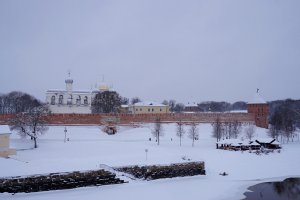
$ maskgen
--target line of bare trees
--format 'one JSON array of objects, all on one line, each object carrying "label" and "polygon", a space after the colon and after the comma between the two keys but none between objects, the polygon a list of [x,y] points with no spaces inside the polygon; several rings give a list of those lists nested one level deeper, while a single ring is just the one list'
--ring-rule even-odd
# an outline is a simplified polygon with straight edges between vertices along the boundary
[{"label": "line of bare trees", "polygon": [[[195,140],[198,140],[199,134],[199,130],[197,126],[198,124],[194,122],[192,122],[191,121],[190,126],[187,133],[188,133],[188,137],[192,140],[192,147],[194,147]],[[180,145],[181,147],[181,143],[182,139],[184,136],[186,132],[186,130],[184,128],[184,123],[181,121],[180,120],[177,124],[177,127],[176,136],[179,137],[180,141]]]},{"label": "line of bare trees", "polygon": [[170,106],[169,107],[171,112],[173,112],[180,113],[184,111],[184,104],[180,103],[176,103],[176,101],[172,99],[173,100],[164,100],[162,103],[162,104]]},{"label": "line of bare trees", "polygon": [[42,105],[42,103],[34,97],[26,93],[15,91],[14,91],[7,94],[0,94],[0,114],[13,114],[23,112],[27,112],[36,107]]},{"label": "line of bare trees", "polygon": [[[159,119],[161,118],[157,118],[154,124],[154,126],[152,130],[152,134],[155,138],[158,145],[160,144],[160,139],[163,135],[164,137],[164,132],[161,120]],[[196,140],[198,140],[199,135],[198,124],[194,122],[191,122],[187,133],[188,133],[188,137],[192,140],[192,147],[194,147],[195,141]],[[177,124],[176,132],[176,136],[179,137],[180,143],[180,147],[181,145],[182,139],[184,136],[186,132],[185,128],[184,127],[184,123],[181,121],[180,120]]]},{"label": "line of bare trees", "polygon": [[[219,117],[211,124],[213,128],[213,134],[212,136],[217,139],[217,142],[221,140],[222,139],[237,139],[240,134],[242,130],[242,123],[236,120],[234,121],[222,122]],[[250,128],[247,127],[245,131],[248,138],[248,139],[252,139],[252,138],[254,134],[254,128],[253,126],[249,126]],[[248,132],[249,134],[246,133]]]},{"label": "line of bare trees", "polygon": [[[202,102],[197,104],[200,111],[205,112],[210,112],[208,111],[215,112],[223,112],[233,110],[245,110],[247,109],[247,105],[246,102],[239,101],[232,104],[227,102],[221,101],[223,102],[208,101],[210,102]],[[170,109],[171,112],[175,112],[179,113],[184,111],[185,107],[184,104],[176,102],[176,101],[172,99],[173,100],[165,100],[161,103],[165,105],[169,105]]]},{"label": "line of bare trees", "polygon": [[[297,124],[299,124],[300,112],[296,110],[293,109],[288,105],[283,104],[275,109],[274,113],[272,115],[270,120],[269,135],[274,138],[278,140],[280,138],[281,142],[285,142],[294,141],[296,134]],[[299,134],[298,136],[298,141],[299,139]]]}]

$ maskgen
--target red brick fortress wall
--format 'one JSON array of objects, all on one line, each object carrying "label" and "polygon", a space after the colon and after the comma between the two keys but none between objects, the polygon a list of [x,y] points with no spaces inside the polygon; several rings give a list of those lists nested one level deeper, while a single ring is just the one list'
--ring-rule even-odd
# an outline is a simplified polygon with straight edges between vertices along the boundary
[{"label": "red brick fortress wall", "polygon": [[[250,113],[175,113],[170,113],[168,114],[52,114],[47,116],[49,124],[64,125],[101,125],[110,120],[115,121],[120,124],[143,123],[153,123],[159,117],[162,122],[169,123],[181,121],[184,122],[213,123],[218,117],[222,122],[237,121],[247,123],[251,123],[256,122],[254,114]],[[0,115],[0,124],[9,124],[9,119],[13,117],[13,115]]]},{"label": "red brick fortress wall", "polygon": [[0,125],[4,125],[9,124],[9,120],[14,117],[14,114],[0,114]]},{"label": "red brick fortress wall", "polygon": [[140,123],[138,122],[153,123],[158,117],[163,122],[169,123],[182,121],[183,122],[189,122],[210,123],[215,122],[218,117],[222,122],[237,121],[248,123],[253,123],[254,121],[254,117],[252,114],[244,113],[170,113],[168,114],[135,114],[137,115],[131,114],[119,115],[120,119],[120,123],[125,123],[123,124],[132,123]]}]

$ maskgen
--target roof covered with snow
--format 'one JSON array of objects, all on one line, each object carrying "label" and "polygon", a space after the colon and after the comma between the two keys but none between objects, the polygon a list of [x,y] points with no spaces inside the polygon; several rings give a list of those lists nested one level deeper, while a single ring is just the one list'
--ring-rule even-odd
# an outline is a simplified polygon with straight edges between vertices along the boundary
[{"label": "roof covered with snow", "polygon": [[281,143],[275,140],[275,141],[270,144],[277,145],[281,145]]},{"label": "roof covered with snow", "polygon": [[228,112],[232,113],[247,113],[249,111],[245,110],[232,110]]},{"label": "roof covered with snow", "polygon": [[241,146],[256,145],[260,145],[256,142],[252,142],[247,140],[233,139],[224,139],[226,140],[222,140],[216,143],[219,144],[228,145],[235,146]]},{"label": "roof covered with snow", "polygon": [[225,139],[218,142],[216,143],[225,145],[223,144],[234,146],[251,145],[259,145],[259,143],[268,143],[276,145],[280,145],[280,143],[274,139],[272,138],[255,138],[250,141],[246,140],[234,139]]},{"label": "roof covered with snow", "polygon": [[218,142],[216,143],[218,144],[240,144],[245,143],[241,140],[237,139],[224,139],[226,140],[222,140]]},{"label": "roof covered with snow", "polygon": [[10,134],[11,132],[8,125],[0,125],[0,135],[5,134]]},{"label": "roof covered with snow", "polygon": [[248,102],[248,104],[266,104],[267,102],[261,97],[259,93],[256,93],[253,97],[251,101]]},{"label": "roof covered with snow", "polygon": [[160,103],[158,103],[154,101],[146,101],[142,102],[139,102],[134,104],[134,106],[168,106]]}]

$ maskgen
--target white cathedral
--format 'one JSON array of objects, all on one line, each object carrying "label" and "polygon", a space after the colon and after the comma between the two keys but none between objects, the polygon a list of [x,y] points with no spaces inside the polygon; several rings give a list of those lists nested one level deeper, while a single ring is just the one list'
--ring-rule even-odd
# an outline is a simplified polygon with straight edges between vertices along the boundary
[{"label": "white cathedral", "polygon": [[104,83],[100,84],[100,85],[99,89],[89,90],[73,90],[73,80],[70,76],[70,74],[69,73],[69,77],[65,80],[66,88],[65,90],[61,89],[57,89],[47,90],[46,93],[46,101],[48,105],[51,112],[54,113],[61,113],[59,114],[68,113],[75,113],[86,114],[91,113],[91,107],[92,101],[95,96],[97,93],[110,90],[110,87],[106,84]]}]

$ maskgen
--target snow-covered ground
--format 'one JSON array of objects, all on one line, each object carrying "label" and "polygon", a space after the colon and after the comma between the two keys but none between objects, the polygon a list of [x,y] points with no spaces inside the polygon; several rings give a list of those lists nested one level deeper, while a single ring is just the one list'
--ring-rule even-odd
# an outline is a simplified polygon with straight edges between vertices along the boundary
[{"label": "snow-covered ground", "polygon": [[[94,126],[67,126],[67,136],[70,140],[64,143],[64,126],[56,126],[50,127],[49,131],[38,140],[39,147],[35,149],[30,149],[33,145],[29,139],[20,139],[16,133],[12,134],[11,146],[18,149],[17,154],[8,159],[0,158],[0,177],[39,174],[43,173],[98,169],[102,163],[111,166],[163,164],[185,162],[182,158],[188,158],[192,161],[205,161],[207,175],[190,177],[157,180],[153,181],[132,181],[126,184],[95,187],[89,187],[76,189],[11,195],[6,193],[0,195],[0,199],[52,200],[61,199],[114,199],[146,200],[151,199],[200,199],[241,199],[247,187],[263,181],[276,180],[281,180],[287,177],[300,177],[300,141],[284,144],[280,153],[276,152],[266,155],[258,155],[254,154],[221,150],[216,150],[215,139],[211,137],[212,129],[210,124],[199,124],[199,139],[192,148],[192,141],[185,135],[180,148],[179,139],[176,135],[176,124],[167,124],[163,125],[165,134],[161,139],[161,143],[158,147],[151,133],[152,124],[144,124],[137,128],[122,126],[116,135],[108,135],[102,132],[100,127]],[[257,128],[255,133],[257,137],[266,137],[266,130]],[[219,172],[228,172],[228,176],[220,176]],[[149,152],[146,161],[146,148]],[[186,126],[186,130],[190,127]]]}]

